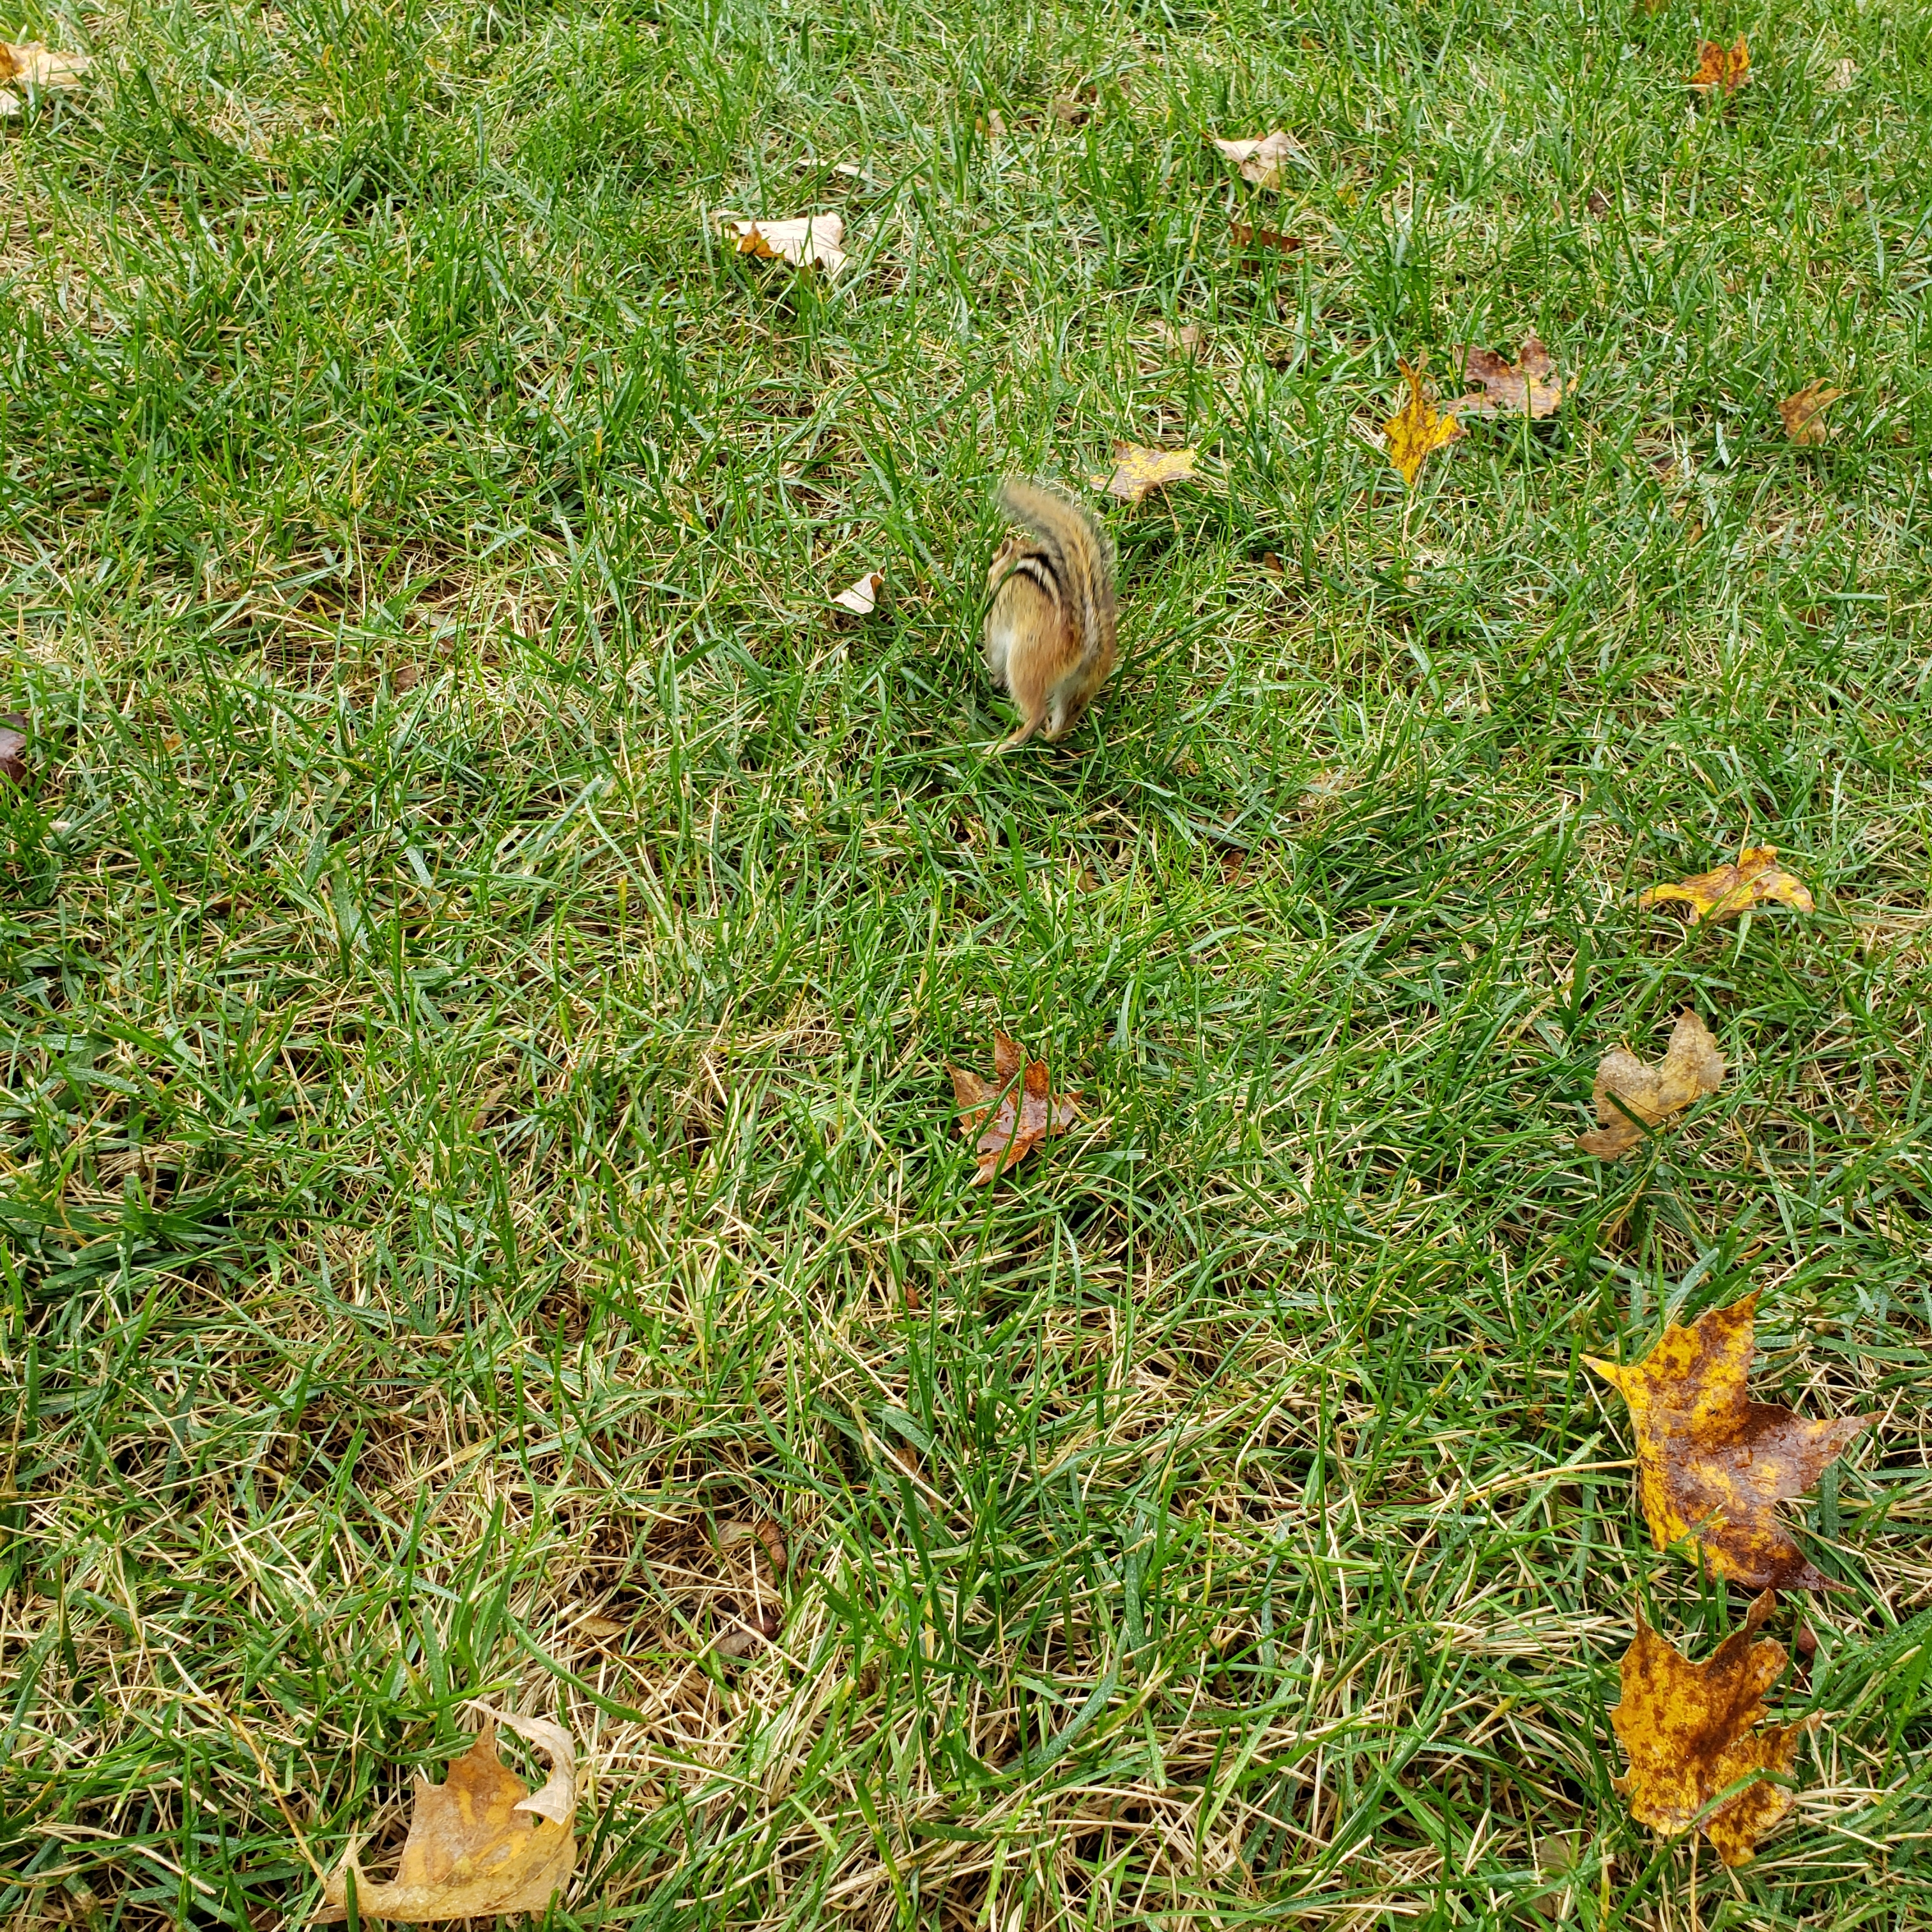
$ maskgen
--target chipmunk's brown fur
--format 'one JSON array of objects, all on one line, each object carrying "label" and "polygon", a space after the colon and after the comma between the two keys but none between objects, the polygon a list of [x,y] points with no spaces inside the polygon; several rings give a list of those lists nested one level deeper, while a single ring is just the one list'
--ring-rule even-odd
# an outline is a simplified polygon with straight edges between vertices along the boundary
[{"label": "chipmunk's brown fur", "polygon": [[1004,752],[1038,733],[1051,742],[1072,730],[1114,666],[1117,656],[1113,545],[1089,512],[1056,491],[1017,477],[1003,482],[997,495],[1000,506],[1021,529],[1009,536],[994,560],[987,579],[992,600],[985,626],[984,654],[994,685],[1010,692],[1022,716],[1022,726],[998,748]]}]

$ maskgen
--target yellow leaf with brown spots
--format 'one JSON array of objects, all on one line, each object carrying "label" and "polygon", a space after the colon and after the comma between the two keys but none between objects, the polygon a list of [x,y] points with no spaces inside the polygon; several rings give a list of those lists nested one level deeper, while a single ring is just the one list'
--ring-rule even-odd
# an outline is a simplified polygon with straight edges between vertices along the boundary
[{"label": "yellow leaf with brown spots", "polygon": [[1841,388],[1831,387],[1821,378],[1780,401],[1778,407],[1788,440],[1802,446],[1814,447],[1824,445],[1832,436],[1832,427],[1823,420],[1823,412],[1846,393]]},{"label": "yellow leaf with brown spots", "polygon": [[1424,463],[1432,452],[1461,437],[1465,432],[1454,412],[1438,412],[1425,394],[1418,370],[1402,361],[1398,365],[1411,392],[1408,402],[1384,424],[1384,447],[1390,461],[1401,473],[1408,488],[1412,490]]},{"label": "yellow leaf with brown spots", "polygon": [[1639,907],[1678,901],[1690,906],[1690,923],[1728,919],[1760,902],[1778,902],[1808,913],[1815,909],[1812,895],[1798,878],[1776,866],[1776,847],[1744,848],[1738,860],[1680,882],[1651,887],[1639,896]]},{"label": "yellow leaf with brown spots", "polygon": [[1753,1638],[1777,1601],[1768,1589],[1754,1600],[1744,1624],[1702,1664],[1693,1664],[1648,1625],[1639,1610],[1636,1637],[1621,1664],[1621,1701],[1608,1714],[1629,1760],[1629,1769],[1616,1785],[1628,1798],[1634,1817],[1668,1837],[1695,1826],[1703,1832],[1727,1867],[1749,1862],[1760,1839],[1792,1808],[1795,1798],[1788,1789],[1760,1778],[1725,1798],[1719,1794],[1756,1773],[1792,1774],[1802,1724],[1752,1729],[1765,1714],[1764,1694],[1780,1673],[1786,1658],[1782,1644]]},{"label": "yellow leaf with brown spots", "polygon": [[1614,1049],[1600,1061],[1596,1077],[1593,1100],[1599,1127],[1577,1138],[1579,1148],[1601,1159],[1618,1159],[1642,1142],[1644,1126],[1652,1126],[1720,1087],[1725,1065],[1713,1036],[1700,1017],[1688,1009],[1679,1016],[1663,1060],[1654,1067],[1624,1047]]},{"label": "yellow leaf with brown spots", "polygon": [[1642,1362],[1624,1366],[1586,1356],[1586,1363],[1624,1396],[1636,1437],[1639,1501],[1658,1550],[1681,1544],[1717,1576],[1754,1590],[1826,1588],[1827,1580],[1806,1558],[1777,1517],[1775,1504],[1800,1496],[1874,1417],[1809,1420],[1780,1406],[1750,1402],[1746,1394],[1758,1297],[1756,1292],[1727,1308],[1708,1311],[1688,1328],[1672,1324]]},{"label": "yellow leaf with brown spots", "polygon": [[1751,75],[1747,38],[1741,33],[1733,46],[1727,48],[1718,43],[1700,41],[1700,64],[1687,83],[1694,89],[1707,93],[1717,89],[1730,94],[1749,82]]}]

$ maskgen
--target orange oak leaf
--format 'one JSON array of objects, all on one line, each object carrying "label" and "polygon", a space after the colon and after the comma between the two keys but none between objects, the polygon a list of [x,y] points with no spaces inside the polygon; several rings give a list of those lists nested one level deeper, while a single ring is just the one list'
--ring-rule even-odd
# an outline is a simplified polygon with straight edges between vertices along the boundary
[{"label": "orange oak leaf", "polygon": [[754,220],[722,214],[718,219],[733,232],[736,252],[765,259],[782,260],[796,268],[816,265],[835,278],[848,260],[842,249],[844,220],[835,212],[776,220]]},{"label": "orange oak leaf", "polygon": [[1734,46],[1728,49],[1718,43],[1700,41],[1699,44],[1700,64],[1688,82],[1691,88],[1707,93],[1717,89],[1730,94],[1748,83],[1751,77],[1747,38],[1741,33]]},{"label": "orange oak leaf", "polygon": [[[360,1917],[418,1924],[500,1914],[542,1912],[568,1880],[574,1864],[574,1749],[568,1732],[553,1721],[484,1711],[484,1724],[467,1753],[451,1762],[443,1784],[417,1783],[410,1828],[394,1880],[376,1884],[363,1878],[352,1842],[341,1867],[326,1879],[318,1923],[346,1918],[348,1882],[353,1874]],[[535,1795],[497,1756],[495,1729],[499,1722],[526,1738],[551,1760],[551,1774]]]},{"label": "orange oak leaf", "polygon": [[1688,1010],[1679,1016],[1663,1060],[1652,1066],[1625,1048],[1615,1048],[1599,1063],[1592,1100],[1599,1126],[1576,1138],[1579,1148],[1599,1158],[1618,1159],[1644,1139],[1644,1126],[1652,1126],[1720,1087],[1725,1065],[1714,1037],[1699,1016]]},{"label": "orange oak leaf", "polygon": [[996,1030],[994,1035],[994,1078],[990,1084],[970,1071],[949,1066],[960,1114],[960,1132],[968,1137],[984,1124],[975,1149],[980,1157],[973,1185],[989,1183],[1003,1170],[1016,1164],[1049,1136],[1064,1132],[1077,1118],[1078,1094],[1052,1096],[1048,1068],[1043,1061],[1029,1061],[1020,1044]]},{"label": "orange oak leaf", "polygon": [[1776,847],[1744,848],[1737,861],[1681,881],[1652,887],[1639,896],[1638,905],[1646,907],[1669,902],[1682,902],[1690,907],[1690,923],[1730,918],[1759,903],[1774,901],[1808,913],[1815,910],[1812,895],[1798,878],[1775,866]]},{"label": "orange oak leaf", "polygon": [[1514,364],[1491,350],[1471,345],[1465,351],[1465,379],[1482,386],[1448,406],[1454,412],[1490,416],[1528,415],[1534,418],[1553,416],[1564,394],[1564,382],[1555,376],[1553,360],[1538,338],[1532,334],[1520,344],[1519,362]]},{"label": "orange oak leaf", "polygon": [[1306,152],[1284,130],[1277,129],[1262,137],[1228,139],[1210,136],[1212,145],[1228,160],[1237,164],[1242,179],[1264,189],[1279,190],[1284,186],[1284,167],[1291,160],[1306,162]]},{"label": "orange oak leaf", "polygon": [[1623,1366],[1586,1356],[1586,1364],[1624,1396],[1636,1436],[1639,1500],[1658,1550],[1682,1544],[1717,1576],[1754,1590],[1826,1588],[1828,1580],[1805,1557],[1776,1516],[1774,1504],[1799,1496],[1874,1417],[1809,1420],[1780,1406],[1752,1402],[1746,1396],[1758,1294],[1755,1292],[1728,1308],[1708,1310],[1688,1328],[1672,1324],[1642,1362]]},{"label": "orange oak leaf", "polygon": [[1402,476],[1406,487],[1412,490],[1423,464],[1432,452],[1462,436],[1465,432],[1454,410],[1438,413],[1425,394],[1418,370],[1401,361],[1398,367],[1411,392],[1408,403],[1384,424],[1384,448],[1389,460]]},{"label": "orange oak leaf", "polygon": [[1822,419],[1823,411],[1845,394],[1843,389],[1831,387],[1821,378],[1779,402],[1778,407],[1788,440],[1807,447],[1822,446],[1832,434],[1831,426]]},{"label": "orange oak leaf", "polygon": [[1724,1798],[1719,1795],[1755,1773],[1792,1774],[1803,1723],[1752,1730],[1765,1714],[1764,1694],[1781,1672],[1787,1653],[1776,1641],[1753,1640],[1777,1601],[1768,1589],[1754,1600],[1744,1623],[1702,1664],[1694,1664],[1650,1627],[1638,1610],[1635,1639],[1621,1663],[1621,1701],[1608,1714],[1630,1762],[1616,1786],[1628,1797],[1633,1816],[1666,1836],[1676,1836],[1694,1825],[1703,1832],[1727,1867],[1749,1862],[1759,1840],[1794,1808],[1792,1792],[1762,1778]]},{"label": "orange oak leaf", "polygon": [[1090,478],[1095,488],[1103,488],[1116,497],[1130,503],[1138,503],[1152,491],[1172,482],[1192,479],[1196,476],[1196,451],[1191,448],[1168,452],[1117,442],[1114,446],[1115,467],[1110,476]]}]

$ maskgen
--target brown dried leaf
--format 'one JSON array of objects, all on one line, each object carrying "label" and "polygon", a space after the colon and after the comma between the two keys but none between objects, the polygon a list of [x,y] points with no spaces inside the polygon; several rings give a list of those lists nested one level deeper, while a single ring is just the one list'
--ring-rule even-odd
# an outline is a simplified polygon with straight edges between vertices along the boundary
[{"label": "brown dried leaf", "polygon": [[1194,478],[1197,452],[1192,448],[1168,452],[1118,442],[1114,446],[1116,466],[1110,476],[1090,478],[1094,488],[1102,488],[1123,501],[1136,504],[1152,491],[1172,482]]},{"label": "brown dried leaf", "polygon": [[1230,160],[1237,163],[1242,179],[1262,189],[1278,190],[1284,188],[1284,168],[1291,160],[1306,162],[1306,151],[1283,130],[1277,129],[1261,137],[1228,139],[1210,136],[1212,145]]},{"label": "brown dried leaf", "polygon": [[[342,1866],[326,1880],[318,1923],[346,1918],[348,1874],[355,1875],[359,1916],[417,1924],[499,1914],[543,1912],[568,1881],[574,1865],[574,1750],[569,1734],[553,1721],[484,1711],[484,1724],[469,1751],[452,1762],[442,1784],[417,1784],[410,1828],[394,1881],[380,1885],[364,1880],[352,1844]],[[495,1742],[498,1722],[524,1736],[550,1760],[552,1770],[545,1784],[534,1795],[499,1759]]]},{"label": "brown dried leaf", "polygon": [[[57,52],[39,42],[17,44],[0,42],[0,81],[16,81],[29,88],[42,91],[76,88],[92,63],[88,56]],[[0,91],[0,118],[18,114],[22,104],[19,95],[9,88]]]},{"label": "brown dried leaf", "polygon": [[1402,361],[1398,365],[1411,392],[1408,402],[1383,425],[1385,451],[1389,460],[1402,476],[1406,486],[1412,490],[1424,460],[1432,451],[1457,440],[1465,433],[1453,410],[1447,413],[1437,412],[1424,394],[1419,370]]},{"label": "brown dried leaf", "polygon": [[1717,43],[1700,41],[1699,48],[1700,64],[1687,82],[1693,89],[1707,93],[1718,89],[1729,95],[1749,82],[1751,77],[1747,38],[1741,33],[1733,46],[1728,49]]},{"label": "brown dried leaf", "polygon": [[1845,394],[1842,389],[1829,386],[1822,378],[1813,382],[1779,403],[1778,407],[1788,440],[1805,446],[1821,446],[1832,436],[1832,427],[1822,420],[1822,412]]},{"label": "brown dried leaf", "polygon": [[885,581],[883,572],[869,572],[861,576],[848,588],[837,593],[831,600],[835,605],[860,616],[872,614],[874,609],[878,593]]},{"label": "brown dried leaf", "polygon": [[834,212],[776,220],[746,220],[725,214],[718,218],[735,236],[736,252],[765,259],[782,260],[794,267],[819,266],[835,278],[848,261],[842,248],[844,230],[843,216]]},{"label": "brown dried leaf", "polygon": [[1060,96],[1054,98],[1051,104],[1051,112],[1060,126],[1070,130],[1078,128],[1092,116],[1095,109],[1091,103],[1072,96]]},{"label": "brown dried leaf", "polygon": [[26,719],[19,713],[0,714],[0,777],[23,787],[28,782]]},{"label": "brown dried leaf", "polygon": [[1725,864],[1708,873],[1648,889],[1638,897],[1640,908],[1673,901],[1685,902],[1690,907],[1690,922],[1728,919],[1759,903],[1774,901],[1808,913],[1815,910],[1812,895],[1798,878],[1775,866],[1775,847],[1744,848],[1736,862]]},{"label": "brown dried leaf", "polygon": [[1678,1017],[1663,1060],[1653,1067],[1625,1048],[1615,1048],[1600,1061],[1592,1096],[1599,1127],[1577,1138],[1579,1148],[1601,1159],[1618,1159],[1643,1140],[1643,1126],[1654,1126],[1719,1088],[1726,1069],[1714,1039],[1700,1016],[1687,1010]]},{"label": "brown dried leaf", "polygon": [[1528,415],[1534,419],[1552,416],[1560,404],[1565,386],[1555,376],[1553,361],[1538,338],[1532,334],[1521,344],[1519,362],[1514,364],[1492,351],[1470,345],[1465,351],[1465,377],[1483,386],[1449,405],[1454,412],[1486,416]]},{"label": "brown dried leaf", "polygon": [[950,1066],[962,1134],[969,1137],[985,1124],[975,1149],[980,1156],[972,1185],[984,1184],[1020,1160],[1048,1136],[1064,1132],[1078,1117],[1078,1094],[1052,1096],[1048,1068],[1043,1061],[1028,1061],[1020,1044],[996,1030],[994,1036],[994,1078],[991,1084],[968,1070]]},{"label": "brown dried leaf", "polygon": [[1304,238],[1234,220],[1230,221],[1231,232],[1239,247],[1261,246],[1286,253],[1300,249],[1304,244]]},{"label": "brown dried leaf", "polygon": [[1586,1357],[1588,1365],[1622,1392],[1629,1407],[1636,1443],[1639,1498],[1658,1550],[1683,1544],[1716,1575],[1753,1589],[1826,1588],[1827,1580],[1804,1556],[1775,1516],[1774,1503],[1800,1496],[1874,1417],[1808,1420],[1779,1406],[1750,1402],[1746,1395],[1758,1296],[1756,1292],[1726,1309],[1708,1310],[1688,1329],[1672,1324],[1643,1361],[1625,1367]]},{"label": "brown dried leaf", "polygon": [[1727,1867],[1748,1863],[1760,1839],[1794,1808],[1792,1792],[1762,1779],[1714,1804],[1725,1789],[1757,1772],[1792,1774],[1803,1724],[1752,1730],[1765,1714],[1764,1695],[1783,1670],[1786,1654],[1780,1643],[1752,1640],[1777,1601],[1768,1589],[1754,1600],[1743,1628],[1731,1634],[1704,1664],[1694,1665],[1648,1626],[1639,1609],[1636,1637],[1621,1664],[1621,1701],[1608,1714],[1630,1762],[1616,1786],[1627,1796],[1633,1816],[1666,1836],[1676,1836],[1694,1825],[1703,1832]]}]

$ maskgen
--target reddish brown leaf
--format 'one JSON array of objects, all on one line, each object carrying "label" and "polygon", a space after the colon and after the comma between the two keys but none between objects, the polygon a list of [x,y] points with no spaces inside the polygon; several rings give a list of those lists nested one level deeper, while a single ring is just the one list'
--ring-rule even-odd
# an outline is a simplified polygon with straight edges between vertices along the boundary
[{"label": "reddish brown leaf", "polygon": [[969,1136],[984,1124],[976,1147],[980,1159],[973,1185],[985,1184],[1017,1162],[1049,1136],[1066,1131],[1077,1117],[1078,1094],[1052,1096],[1048,1068],[1043,1061],[1028,1061],[1020,1044],[996,1030],[994,1036],[994,1079],[991,1084],[968,1070],[950,1066],[962,1134]]},{"label": "reddish brown leaf", "polygon": [[0,777],[23,787],[28,782],[26,719],[18,713],[0,714]]},{"label": "reddish brown leaf", "polygon": [[1565,386],[1555,374],[1552,359],[1538,338],[1532,334],[1520,344],[1519,362],[1513,364],[1495,352],[1472,345],[1465,352],[1465,379],[1482,386],[1449,406],[1455,412],[1489,416],[1528,415],[1534,418],[1552,416],[1560,404]]},{"label": "reddish brown leaf", "polygon": [[1734,46],[1728,49],[1718,43],[1700,41],[1699,48],[1700,64],[1687,83],[1694,89],[1706,93],[1716,90],[1729,95],[1749,82],[1751,75],[1747,38],[1741,33]]},{"label": "reddish brown leaf", "polygon": [[1235,242],[1242,247],[1261,246],[1285,253],[1298,250],[1304,245],[1303,238],[1258,226],[1234,219],[1229,224]]},{"label": "reddish brown leaf", "polygon": [[1746,1390],[1758,1296],[1755,1292],[1726,1309],[1708,1310],[1688,1328],[1672,1325],[1642,1362],[1624,1366],[1586,1357],[1586,1364],[1625,1396],[1636,1440],[1639,1500],[1658,1550],[1683,1544],[1716,1575],[1753,1589],[1826,1588],[1827,1580],[1808,1560],[1776,1516],[1775,1503],[1800,1496],[1874,1417],[1808,1420],[1779,1406],[1749,1402]]}]

